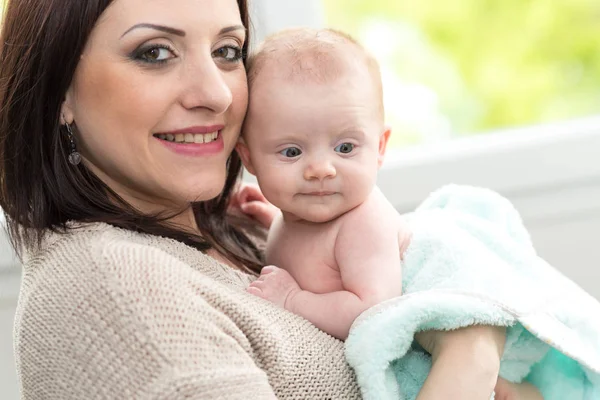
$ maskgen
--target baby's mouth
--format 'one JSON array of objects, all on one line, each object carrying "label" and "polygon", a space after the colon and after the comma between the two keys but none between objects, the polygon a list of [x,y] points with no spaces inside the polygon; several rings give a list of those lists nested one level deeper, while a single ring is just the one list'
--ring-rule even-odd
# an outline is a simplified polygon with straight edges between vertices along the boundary
[{"label": "baby's mouth", "polygon": [[321,196],[319,197],[330,196],[336,194],[336,192],[330,191],[314,191],[312,192],[304,193],[305,195],[312,196]]},{"label": "baby's mouth", "polygon": [[206,133],[202,134],[194,133],[188,133],[166,134],[154,134],[153,136],[159,139],[164,140],[169,142],[185,144],[198,144],[209,143],[218,140],[219,131],[214,132]]}]

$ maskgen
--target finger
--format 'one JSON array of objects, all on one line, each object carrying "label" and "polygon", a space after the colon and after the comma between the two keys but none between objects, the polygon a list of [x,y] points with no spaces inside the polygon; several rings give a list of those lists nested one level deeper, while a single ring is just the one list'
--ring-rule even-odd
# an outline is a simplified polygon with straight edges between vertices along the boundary
[{"label": "finger", "polygon": [[228,207],[229,206],[231,208],[240,208],[241,202],[240,204],[239,197],[239,193],[234,193],[230,198]]},{"label": "finger", "polygon": [[236,193],[236,198],[237,198],[240,204],[244,204],[247,200],[248,198],[247,188],[248,187],[244,186]]},{"label": "finger", "polygon": [[254,286],[248,286],[250,287],[246,288],[246,291],[251,294],[262,298],[264,297],[263,294],[262,290]]},{"label": "finger", "polygon": [[266,266],[261,269],[261,275],[266,275],[270,273],[274,272],[279,269],[278,268],[272,265],[268,265],[270,266]]},{"label": "finger", "polygon": [[240,208],[242,212],[252,217],[265,227],[269,228],[273,220],[273,216],[270,209],[268,204],[261,202],[256,201],[252,202],[242,203]]},{"label": "finger", "polygon": [[249,196],[248,193],[248,188],[249,184],[243,183],[241,183],[237,189],[233,193],[230,199],[230,206],[236,206],[238,207],[248,200]]},{"label": "finger", "polygon": [[435,345],[438,338],[439,332],[434,330],[430,330],[428,331],[424,331],[418,332],[415,336],[416,341],[429,353],[432,354],[435,352]]},{"label": "finger", "polygon": [[266,200],[260,189],[257,185],[247,184],[240,191],[241,199],[247,202],[252,201],[256,201],[265,202]]}]

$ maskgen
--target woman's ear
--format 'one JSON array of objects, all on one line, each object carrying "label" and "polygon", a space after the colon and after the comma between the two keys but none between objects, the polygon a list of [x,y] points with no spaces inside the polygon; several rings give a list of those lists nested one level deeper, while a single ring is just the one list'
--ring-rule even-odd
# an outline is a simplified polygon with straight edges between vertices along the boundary
[{"label": "woman's ear", "polygon": [[60,122],[62,124],[72,124],[74,120],[74,113],[72,104],[72,97],[73,99],[71,87],[70,86],[65,95],[65,99],[61,105],[61,109]]},{"label": "woman's ear", "polygon": [[391,132],[391,128],[388,126],[386,126],[384,132],[380,135],[379,142],[378,166],[381,167],[382,163],[383,163],[386,149]]},{"label": "woman's ear", "polygon": [[253,175],[256,175],[254,168],[252,164],[249,150],[247,145],[242,137],[240,137],[236,146],[236,150],[238,153],[246,170]]}]

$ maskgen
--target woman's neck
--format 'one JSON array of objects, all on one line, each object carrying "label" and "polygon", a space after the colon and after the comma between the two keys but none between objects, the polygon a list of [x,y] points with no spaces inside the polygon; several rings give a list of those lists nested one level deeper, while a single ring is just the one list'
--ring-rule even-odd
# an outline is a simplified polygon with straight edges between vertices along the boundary
[{"label": "woman's neck", "polygon": [[192,234],[199,235],[199,230],[191,204],[187,209],[180,213],[169,219],[168,222],[178,227],[187,232]]},{"label": "woman's neck", "polygon": [[[170,202],[167,198],[153,197],[130,186],[125,185],[103,173],[101,169],[97,168],[94,163],[84,157],[85,165],[116,194],[124,201],[139,212],[146,215],[156,215],[160,217],[166,217],[166,222],[188,233],[198,235],[199,231],[194,215],[191,203],[179,205]],[[120,202],[116,199],[112,199],[118,203]]]}]

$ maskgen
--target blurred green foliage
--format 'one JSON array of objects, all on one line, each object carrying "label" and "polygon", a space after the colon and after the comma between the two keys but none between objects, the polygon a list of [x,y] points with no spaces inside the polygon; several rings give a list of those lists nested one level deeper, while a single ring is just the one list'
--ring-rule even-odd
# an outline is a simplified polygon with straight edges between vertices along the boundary
[{"label": "blurred green foliage", "polygon": [[362,41],[376,26],[386,26],[387,33],[378,36],[383,45],[376,47],[376,56],[382,56],[391,63],[391,69],[405,81],[419,82],[433,89],[438,95],[440,113],[448,118],[453,132],[465,133],[482,131],[504,127],[553,121],[592,114],[600,112],[600,0],[323,0],[327,25],[349,32]]}]

